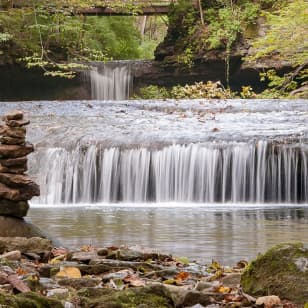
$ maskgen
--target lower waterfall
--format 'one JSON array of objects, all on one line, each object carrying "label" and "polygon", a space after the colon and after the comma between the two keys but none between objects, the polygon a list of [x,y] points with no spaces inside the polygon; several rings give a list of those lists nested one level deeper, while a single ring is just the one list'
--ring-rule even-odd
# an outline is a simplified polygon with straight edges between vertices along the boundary
[{"label": "lower waterfall", "polygon": [[228,202],[237,203],[245,202],[256,203],[274,202],[279,203],[308,203],[308,150],[306,144],[277,144],[264,141],[246,143],[235,142],[229,143],[214,143],[179,145],[172,145],[158,149],[138,148],[127,149],[116,147],[106,148],[96,145],[91,145],[87,148],[79,146],[70,151],[60,148],[41,149],[37,163],[40,167],[38,178],[41,188],[41,198],[35,202],[46,204],[75,203],[115,202],[179,202],[224,203]]}]

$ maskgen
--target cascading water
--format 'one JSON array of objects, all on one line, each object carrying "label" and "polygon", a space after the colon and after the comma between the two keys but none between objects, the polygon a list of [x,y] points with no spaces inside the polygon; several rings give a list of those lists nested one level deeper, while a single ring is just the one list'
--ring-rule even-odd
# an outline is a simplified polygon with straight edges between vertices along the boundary
[{"label": "cascading water", "polygon": [[131,72],[130,62],[122,61],[116,61],[114,62],[109,62],[102,64],[95,64],[92,70],[85,72],[87,81],[88,79],[91,86],[91,93],[92,99],[99,100],[125,100],[129,98],[131,92],[133,79]]},{"label": "cascading water", "polygon": [[77,147],[71,151],[60,148],[48,149],[42,152],[39,163],[40,167],[39,180],[42,190],[42,195],[39,202],[50,204],[66,203],[121,202],[202,202],[206,203],[223,202],[241,202],[262,203],[266,202],[285,203],[291,203],[308,202],[308,150],[306,144],[277,144],[261,141],[248,143],[234,142],[210,142],[201,144],[175,145],[164,147],[160,149],[135,148],[129,149],[122,149],[118,147],[104,148],[94,145],[87,147]]}]

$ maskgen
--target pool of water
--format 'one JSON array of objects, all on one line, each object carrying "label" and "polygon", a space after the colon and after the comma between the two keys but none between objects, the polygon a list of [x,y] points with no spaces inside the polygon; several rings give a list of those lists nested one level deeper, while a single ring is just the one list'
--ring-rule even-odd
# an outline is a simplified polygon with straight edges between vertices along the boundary
[{"label": "pool of water", "polygon": [[185,204],[118,204],[111,205],[55,206],[51,207],[35,205],[30,211],[28,219],[44,230],[60,240],[63,244],[69,247],[79,247],[85,244],[91,244],[96,246],[121,245],[141,245],[154,248],[178,256],[186,256],[193,260],[204,262],[209,262],[214,259],[225,264],[232,265],[242,259],[250,260],[273,245],[283,242],[301,241],[308,245],[308,207],[279,205],[272,206],[226,205],[222,206],[216,205],[205,206]]}]

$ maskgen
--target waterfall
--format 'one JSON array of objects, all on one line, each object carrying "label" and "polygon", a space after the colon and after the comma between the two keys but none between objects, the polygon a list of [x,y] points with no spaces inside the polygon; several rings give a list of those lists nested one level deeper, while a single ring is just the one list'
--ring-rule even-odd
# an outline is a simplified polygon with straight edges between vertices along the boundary
[{"label": "waterfall", "polygon": [[230,143],[214,143],[179,145],[173,145],[158,149],[139,148],[123,149],[117,147],[105,148],[96,145],[92,145],[86,148],[80,146],[71,151],[61,148],[52,148],[41,151],[37,164],[41,166],[38,177],[41,187],[41,196],[38,202],[49,204],[69,203],[118,202],[199,202],[203,203],[226,202],[239,202],[262,203],[266,202],[285,203],[308,203],[308,152],[307,145],[301,144],[276,144],[263,141],[245,143],[236,142]]},{"label": "waterfall", "polygon": [[132,83],[133,79],[132,77],[130,63],[123,61],[117,61],[113,62],[109,62],[100,64],[96,64],[90,71],[85,72],[87,81],[89,80],[91,87],[91,95],[92,99],[97,100],[124,100],[128,99],[131,93]]}]

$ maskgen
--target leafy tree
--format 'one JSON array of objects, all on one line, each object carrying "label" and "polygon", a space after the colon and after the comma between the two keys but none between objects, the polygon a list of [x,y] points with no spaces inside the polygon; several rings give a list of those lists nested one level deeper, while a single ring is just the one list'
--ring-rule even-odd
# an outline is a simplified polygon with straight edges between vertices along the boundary
[{"label": "leafy tree", "polygon": [[269,86],[273,88],[272,93],[277,96],[285,95],[285,94],[301,85],[308,78],[308,41],[307,37],[308,29],[308,5],[307,1],[301,0],[294,0],[277,10],[271,13],[267,12],[263,14],[266,17],[269,28],[264,37],[261,37],[255,40],[252,45],[252,54],[246,59],[256,63],[262,60],[275,60],[293,67],[293,71],[282,76],[278,76],[274,69],[261,74],[263,80],[268,79]]},{"label": "leafy tree", "polygon": [[[87,17],[78,13],[81,8],[97,5],[103,5],[104,1],[88,0],[56,0],[52,1],[42,0],[25,1],[26,6],[18,8],[12,7],[12,1],[8,0],[5,7],[0,13],[0,58],[5,62],[20,61],[28,67],[41,67],[47,75],[73,78],[77,69],[85,67],[82,63],[93,61],[104,61],[108,59],[127,59],[137,58],[141,55],[140,44],[140,34],[135,26],[135,17]],[[131,0],[123,2],[119,0],[107,3],[115,9],[125,9],[135,14],[138,9]]]}]

